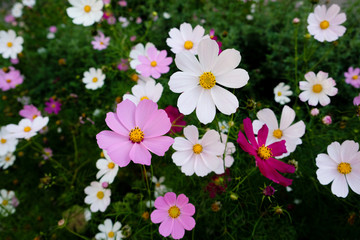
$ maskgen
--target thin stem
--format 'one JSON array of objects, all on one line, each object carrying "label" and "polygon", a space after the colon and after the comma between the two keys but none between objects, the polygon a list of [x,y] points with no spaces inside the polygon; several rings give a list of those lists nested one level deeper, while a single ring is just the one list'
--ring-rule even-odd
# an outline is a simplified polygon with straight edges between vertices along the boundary
[{"label": "thin stem", "polygon": [[[152,208],[151,198],[152,200],[151,195],[151,191],[149,182],[146,169],[144,164],[143,166],[142,164],[143,170],[143,172],[146,183],[146,185],[149,197],[150,207],[150,212]],[[152,224],[150,220],[150,229],[151,239],[153,239],[153,237]]]},{"label": "thin stem", "polygon": [[67,227],[65,228],[71,233],[79,237],[80,238],[85,239],[83,240],[88,240],[90,239],[77,233],[73,231]]}]

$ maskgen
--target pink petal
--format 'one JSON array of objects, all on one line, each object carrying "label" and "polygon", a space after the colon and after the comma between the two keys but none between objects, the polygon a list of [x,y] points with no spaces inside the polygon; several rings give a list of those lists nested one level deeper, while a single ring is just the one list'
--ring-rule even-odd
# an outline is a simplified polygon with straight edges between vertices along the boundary
[{"label": "pink petal", "polygon": [[130,163],[130,159],[129,152],[131,151],[132,147],[134,144],[129,141],[127,141],[122,144],[118,144],[116,143],[110,147],[111,148],[106,149],[109,156],[112,161],[113,161],[121,167],[125,167],[126,166]]},{"label": "pink petal", "polygon": [[285,177],[280,174],[273,168],[269,165],[268,165],[266,161],[259,159],[256,160],[256,161],[260,171],[264,176],[276,183],[280,184],[284,186],[288,186],[292,184],[292,179],[285,178]]},{"label": "pink petal", "polygon": [[112,112],[108,112],[106,116],[106,117],[105,121],[108,127],[115,132],[119,134],[124,136],[128,136],[129,132],[129,130],[125,128],[123,124],[121,123],[116,114]]},{"label": "pink petal", "polygon": [[257,156],[257,153],[255,149],[247,140],[244,135],[241,131],[239,131],[238,136],[238,137],[237,141],[240,146],[244,151],[249,153],[250,154],[255,156],[256,154]]},{"label": "pink petal", "polygon": [[189,203],[185,205],[180,209],[181,213],[181,217],[184,213],[184,215],[191,216],[195,214],[195,208],[193,204]]},{"label": "pink petal", "polygon": [[261,146],[265,144],[267,139],[269,130],[266,124],[264,124],[258,132],[258,142],[259,146]]},{"label": "pink petal", "polygon": [[150,66],[151,62],[151,60],[145,56],[140,56],[142,55],[138,56],[138,60],[143,64],[141,65],[145,65]]},{"label": "pink petal", "polygon": [[184,237],[185,231],[183,226],[176,218],[176,220],[174,219],[172,231],[171,235],[173,239],[180,239]]},{"label": "pink petal", "polygon": [[164,197],[160,196],[157,198],[156,199],[154,203],[154,206],[158,209],[168,211],[171,206],[165,201]]},{"label": "pink petal", "polygon": [[269,165],[275,169],[281,172],[286,173],[293,173],[297,170],[296,169],[294,166],[281,161],[273,158],[270,158],[266,160]]},{"label": "pink petal", "polygon": [[[158,108],[157,104],[150,100],[144,99],[146,100],[140,101],[140,102],[137,107],[134,116],[135,114],[135,123],[139,128],[143,130],[145,125],[149,119],[149,118],[154,112],[158,110]],[[147,137],[149,136],[144,136]]]},{"label": "pink petal", "polygon": [[145,138],[142,142],[141,144],[142,144],[149,150],[153,153],[159,156],[164,156],[165,152],[168,151],[169,147],[174,143],[174,139],[170,137],[166,136],[161,136],[157,137],[154,137],[149,139]]},{"label": "pink petal", "polygon": [[158,70],[158,67],[151,67],[150,69],[150,73],[151,77],[155,78],[153,79],[158,79],[161,75]]},{"label": "pink petal", "polygon": [[173,225],[174,219],[172,218],[167,218],[160,224],[159,229],[159,233],[163,236],[165,237],[169,236],[173,229]]},{"label": "pink petal", "polygon": [[180,215],[178,219],[178,220],[182,225],[184,228],[185,229],[189,231],[193,229],[194,228],[196,223],[195,222],[194,218],[186,215]]},{"label": "pink petal", "polygon": [[134,128],[135,128],[135,114],[136,106],[132,101],[128,100],[125,100],[123,101],[117,105],[117,108],[116,113],[118,118],[125,128],[129,131]]},{"label": "pink petal", "polygon": [[96,135],[97,142],[100,148],[103,149],[107,149],[111,146],[115,144],[124,142],[129,140],[123,136],[116,133],[112,131],[107,130],[103,130],[105,131],[102,131]]},{"label": "pink petal", "polygon": [[282,140],[278,142],[275,142],[267,146],[268,147],[270,148],[273,155],[274,157],[279,156],[285,153],[287,153],[285,142],[285,140]]},{"label": "pink petal", "polygon": [[176,194],[172,192],[169,192],[165,194],[164,197],[165,202],[170,206],[174,206],[176,203]]},{"label": "pink petal", "polygon": [[157,209],[152,212],[150,218],[151,216],[151,221],[156,224],[157,223],[163,222],[165,219],[169,218],[169,213],[167,211],[161,210],[157,210]]},{"label": "pink petal", "polygon": [[254,135],[252,124],[250,118],[247,118],[243,120],[244,129],[246,136],[250,142],[251,144],[252,145],[257,148],[259,147]]},{"label": "pink petal", "polygon": [[149,166],[151,163],[151,155],[149,151],[141,144],[135,143],[132,147],[129,154],[131,160],[135,163]]},{"label": "pink petal", "polygon": [[150,65],[140,64],[136,66],[136,70],[141,73],[141,75],[145,77],[149,77],[151,74],[151,69],[152,67]]},{"label": "pink petal", "polygon": [[144,125],[142,129],[146,138],[149,138],[161,136],[165,134],[169,131],[171,127],[171,123],[169,118],[165,111],[161,109],[160,110],[156,110],[151,114],[147,117],[147,121]]},{"label": "pink petal", "polygon": [[[149,49],[148,47],[147,54],[150,60],[151,61],[155,60],[158,54],[158,50],[154,47],[150,47]],[[166,54],[166,52],[164,49],[163,52],[164,50]],[[139,59],[140,61],[140,56]]]},{"label": "pink petal", "polygon": [[189,200],[184,194],[180,194],[179,196],[178,194],[178,197],[176,201],[176,206],[177,206],[181,209],[183,206],[189,202]]}]

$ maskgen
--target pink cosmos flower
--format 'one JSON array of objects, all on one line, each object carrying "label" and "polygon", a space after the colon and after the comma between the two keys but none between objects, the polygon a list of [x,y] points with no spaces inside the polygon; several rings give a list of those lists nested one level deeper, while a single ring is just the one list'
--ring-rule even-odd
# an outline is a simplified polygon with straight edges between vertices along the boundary
[{"label": "pink cosmos flower", "polygon": [[121,0],[117,3],[122,7],[126,7],[127,6],[127,2],[125,0]]},{"label": "pink cosmos flower", "polygon": [[310,114],[313,116],[317,116],[319,113],[319,109],[317,108],[313,108],[312,110],[311,108]]},{"label": "pink cosmos flower", "polygon": [[19,63],[19,59],[18,58],[12,59],[11,57],[10,62],[14,65],[15,65]]},{"label": "pink cosmos flower", "polygon": [[105,130],[97,134],[97,142],[100,148],[106,150],[112,160],[121,167],[127,166],[131,160],[138,164],[151,165],[151,155],[149,151],[159,156],[164,156],[165,153],[174,142],[173,138],[164,135],[171,129],[171,123],[165,111],[161,109],[158,109],[158,105],[152,101],[146,99],[143,100],[137,105],[129,100],[125,100],[117,105],[116,113],[108,112],[105,120],[108,126],[112,131]]},{"label": "pink cosmos flower", "polygon": [[19,111],[19,115],[25,118],[27,118],[31,120],[35,119],[36,117],[41,116],[41,113],[35,106],[31,105],[25,105],[23,109]]},{"label": "pink cosmos flower", "polygon": [[[172,124],[173,125],[186,126],[186,122],[183,120],[184,116],[184,115],[180,113],[178,109],[175,107],[170,105],[164,109],[170,119],[170,121]],[[167,133],[173,134],[179,132],[181,132],[183,128],[182,127],[172,126],[169,132]]]},{"label": "pink cosmos flower", "polygon": [[359,106],[360,104],[360,94],[353,99],[353,103],[355,106]]},{"label": "pink cosmos flower", "polygon": [[152,76],[153,78],[157,79],[162,75],[160,74],[167,73],[169,70],[169,66],[172,62],[173,59],[170,57],[166,57],[167,55],[167,51],[163,50],[159,52],[155,47],[150,47],[147,51],[147,57],[145,56],[138,56],[138,60],[142,63],[136,66],[136,70],[140,72],[144,77],[148,77]]},{"label": "pink cosmos flower", "polygon": [[217,36],[215,36],[215,30],[213,29],[211,29],[209,33],[210,35],[210,39],[215,40],[217,43],[219,47],[219,55],[222,51],[221,46],[222,48],[222,43],[221,41],[217,41],[218,37],[217,39]]},{"label": "pink cosmos flower", "polygon": [[57,31],[57,27],[55,26],[50,26],[49,28],[49,32],[54,33],[58,32]]},{"label": "pink cosmos flower", "polygon": [[0,70],[0,89],[4,90],[2,91],[6,91],[8,90],[16,87],[17,85],[22,84],[24,78],[21,74],[20,71],[15,69],[14,67],[10,66],[8,70],[10,71],[6,72],[2,71],[4,70]]},{"label": "pink cosmos flower", "polygon": [[129,68],[129,61],[126,59],[121,59],[119,64],[117,65],[119,66],[117,66],[120,71],[127,71]]},{"label": "pink cosmos flower", "polygon": [[44,148],[44,154],[42,156],[44,160],[46,160],[53,156],[53,152],[51,148]]},{"label": "pink cosmos flower", "polygon": [[130,41],[133,42],[135,41],[137,37],[134,35],[130,37]]},{"label": "pink cosmos flower", "polygon": [[61,105],[63,105],[59,102],[61,101],[56,101],[52,98],[50,98],[48,102],[45,103],[46,107],[44,109],[46,112],[50,114],[53,113],[57,115],[61,109]]},{"label": "pink cosmos flower", "polygon": [[[269,132],[268,127],[264,124],[262,128],[258,132],[257,141],[255,137],[252,124],[251,119],[247,118],[243,120],[245,133],[248,139],[245,138],[244,134],[240,131],[239,132],[237,141],[242,149],[255,157],[256,164],[259,168],[260,172],[266,177],[276,183],[280,184],[284,186],[288,186],[292,184],[292,179],[288,179],[281,175],[278,171],[285,173],[294,173],[296,169],[293,165],[290,165],[283,162],[274,158],[274,157],[279,156],[287,152],[285,144],[285,140],[273,143],[265,147],[266,140]],[[251,142],[249,144],[248,140]]]},{"label": "pink cosmos flower", "polygon": [[11,14],[7,14],[9,15],[6,15],[4,19],[6,21],[4,22],[10,23],[15,22],[15,17]]},{"label": "pink cosmos flower", "polygon": [[151,221],[154,223],[161,223],[159,227],[159,231],[162,236],[166,237],[170,235],[174,239],[182,239],[185,233],[185,229],[189,231],[195,227],[195,221],[193,217],[195,212],[195,208],[193,204],[189,203],[188,204],[189,200],[184,194],[180,194],[177,198],[175,193],[169,192],[164,195],[164,197],[160,196],[155,200],[154,205],[156,209],[151,213]]},{"label": "pink cosmos flower", "polygon": [[326,115],[326,116],[322,118],[322,122],[326,125],[330,125],[332,123],[332,119],[330,115]]},{"label": "pink cosmos flower", "polygon": [[103,33],[99,31],[99,35],[94,37],[94,40],[90,43],[92,44],[94,49],[99,50],[103,50],[107,48],[109,44],[110,38],[111,37],[105,37]]},{"label": "pink cosmos flower", "polygon": [[344,75],[346,77],[345,81],[346,83],[351,85],[356,88],[359,88],[360,86],[360,68],[356,68],[354,69],[353,67],[349,67],[348,72],[345,72]]}]

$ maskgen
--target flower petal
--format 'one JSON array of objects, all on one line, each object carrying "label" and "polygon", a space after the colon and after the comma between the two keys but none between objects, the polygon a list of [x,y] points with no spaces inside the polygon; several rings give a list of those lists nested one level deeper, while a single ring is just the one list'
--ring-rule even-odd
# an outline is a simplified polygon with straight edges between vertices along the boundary
[{"label": "flower petal", "polygon": [[157,209],[152,212],[150,217],[152,222],[156,224],[164,221],[169,217],[169,213],[165,210],[159,210]]},{"label": "flower petal", "polygon": [[202,87],[198,87],[195,87],[184,92],[179,96],[177,103],[177,105],[179,109],[179,111],[185,115],[188,115],[193,112],[198,104],[199,98],[202,92]]},{"label": "flower petal", "polygon": [[116,114],[121,123],[123,124],[125,128],[129,131],[135,127],[135,113],[136,105],[132,102],[129,100],[125,100],[120,103],[117,106]]},{"label": "flower petal", "polygon": [[211,94],[210,90],[203,89],[199,97],[198,102],[196,109],[196,115],[201,123],[206,124],[210,123],[214,120],[216,112],[215,105],[211,96]]},{"label": "flower petal", "polygon": [[223,88],[216,85],[210,90],[211,96],[218,110],[224,114],[229,115],[236,112],[237,108],[239,107],[239,103],[238,100],[234,94]]},{"label": "flower petal", "polygon": [[176,219],[176,221],[174,218],[172,231],[171,235],[173,239],[180,239],[184,237],[185,231],[185,230],[182,224]]},{"label": "flower petal", "polygon": [[168,151],[169,147],[174,143],[174,139],[170,137],[166,136],[160,136],[158,137],[154,137],[150,139],[145,138],[141,143],[142,144],[149,150],[153,153],[159,156],[164,156],[165,152]]},{"label": "flower petal", "polygon": [[176,53],[175,59],[175,63],[178,68],[182,71],[192,75],[198,77],[203,73],[202,68],[199,62],[195,56],[195,55],[190,52],[185,51],[177,54]]},{"label": "flower petal", "polygon": [[[145,99],[141,101],[140,102],[137,107],[134,115],[135,117],[134,122],[136,125],[138,127],[143,130],[145,125],[148,124],[149,118],[154,112],[158,111],[158,106],[154,101]],[[168,131],[170,129],[169,127]],[[171,128],[171,123],[170,126]]]},{"label": "flower petal", "polygon": [[[151,156],[150,152],[146,149],[146,147],[141,144],[135,143],[134,143],[130,151],[129,155],[131,160],[135,163],[149,166],[151,163]],[[111,158],[112,159],[111,155],[109,153],[109,155]]]},{"label": "flower petal", "polygon": [[216,62],[212,70],[212,73],[216,76],[218,76],[229,72],[237,67],[240,63],[241,59],[240,52],[234,49],[227,49],[223,51],[222,51],[218,57]]},{"label": "flower petal", "polygon": [[216,75],[215,73],[216,78],[216,82],[221,85],[226,87],[233,88],[240,88],[244,86],[248,83],[249,77],[248,72],[243,69],[240,69],[238,68],[225,73],[221,75]]},{"label": "flower petal", "polygon": [[346,181],[345,175],[338,173],[335,177],[335,178],[331,186],[331,189],[332,193],[338,197],[342,197],[345,198],[348,194],[349,191],[347,182]]},{"label": "flower petal", "polygon": [[160,225],[159,228],[159,232],[162,236],[166,237],[169,236],[173,229],[173,225],[174,219],[169,217],[170,218],[166,218]]},{"label": "flower petal", "polygon": [[202,72],[211,72],[214,66],[217,61],[219,49],[218,44],[214,41],[210,39],[204,39],[199,43],[198,48],[198,55],[200,63],[202,67]]}]

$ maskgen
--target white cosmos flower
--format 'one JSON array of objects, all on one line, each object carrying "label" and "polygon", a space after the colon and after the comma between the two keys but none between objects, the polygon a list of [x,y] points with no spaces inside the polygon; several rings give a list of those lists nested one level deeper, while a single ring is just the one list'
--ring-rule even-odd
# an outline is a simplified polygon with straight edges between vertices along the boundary
[{"label": "white cosmos flower", "polygon": [[89,71],[84,72],[84,77],[81,81],[87,85],[84,86],[88,89],[95,90],[103,86],[104,85],[104,81],[106,76],[103,74],[101,69],[90,68]]},{"label": "white cosmos flower", "polygon": [[181,171],[189,176],[195,174],[202,177],[217,169],[222,162],[222,159],[217,156],[224,154],[225,145],[220,141],[220,137],[219,133],[214,130],[210,130],[205,133],[202,139],[199,139],[199,135],[198,130],[195,126],[191,125],[184,128],[184,134],[185,138],[181,137],[176,137],[173,146],[172,146],[176,151],[172,156],[173,161],[177,166],[181,166]]},{"label": "white cosmos flower", "polygon": [[17,58],[17,54],[21,52],[23,49],[22,45],[23,43],[23,38],[19,36],[18,38],[14,30],[8,30],[7,32],[5,31],[0,31],[0,54],[2,54],[2,57],[6,59],[9,58],[15,59]]},{"label": "white cosmos flower", "polygon": [[138,56],[147,56],[147,50],[151,47],[155,47],[153,43],[149,42],[147,43],[146,44],[144,48],[144,45],[141,43],[139,43],[133,47],[133,48],[130,52],[130,59],[131,57],[130,66],[131,68],[136,70],[136,66],[137,66],[142,63],[138,60]]},{"label": "white cosmos flower", "polygon": [[315,8],[314,13],[310,13],[307,20],[308,24],[307,28],[310,34],[313,35],[315,39],[321,42],[327,41],[330,42],[335,41],[345,33],[346,29],[345,27],[340,25],[346,21],[346,17],[345,13],[340,13],[340,7],[336,4],[332,4],[329,9],[326,9],[326,5],[319,5]]},{"label": "white cosmos flower", "polygon": [[22,0],[22,3],[26,6],[30,7],[31,8],[36,4],[36,0]]},{"label": "white cosmos flower", "polygon": [[3,189],[1,189],[0,192],[0,214],[5,217],[9,215],[9,214],[13,214],[15,211],[15,207],[13,204],[13,199],[15,198],[15,194],[14,191],[10,191]]},{"label": "white cosmos flower", "polygon": [[113,182],[118,172],[119,168],[119,166],[112,161],[105,150],[104,151],[105,160],[104,158],[97,159],[96,166],[99,170],[96,176],[97,179],[102,178],[98,181],[100,181],[100,183],[107,182],[110,184]]},{"label": "white cosmos flower", "polygon": [[153,175],[151,180],[155,185],[154,194],[155,198],[160,197],[158,196],[162,196],[167,192],[171,192],[172,190],[163,184],[165,180],[165,178],[166,177],[162,176],[158,179],[154,176]]},{"label": "white cosmos flower", "polygon": [[9,136],[8,134],[7,137],[14,138],[22,138],[29,139],[37,134],[37,132],[47,125],[49,118],[47,117],[43,117],[39,116],[32,120],[25,118],[20,121],[18,125],[14,124],[10,124],[6,126],[6,130],[9,132]]},{"label": "white cosmos flower", "polygon": [[275,113],[271,109],[267,108],[260,110],[257,114],[257,118],[260,120],[254,120],[253,123],[254,133],[257,134],[261,127],[266,124],[269,130],[269,133],[265,145],[267,146],[273,143],[278,141],[285,140],[285,144],[287,152],[280,156],[275,158],[282,158],[287,156],[291,153],[295,151],[297,145],[302,143],[301,137],[305,134],[305,125],[303,121],[295,122],[297,123],[292,124],[295,118],[295,111],[291,108],[286,105],[283,108],[280,120],[280,126],[278,123]]},{"label": "white cosmos flower", "polygon": [[359,144],[351,140],[345,140],[341,145],[337,142],[332,142],[327,148],[327,154],[322,153],[317,155],[316,162],[317,167],[319,168],[316,173],[319,181],[322,185],[326,185],[332,182],[331,189],[332,193],[339,197],[345,198],[348,194],[348,185],[355,193],[360,194],[360,159]]},{"label": "white cosmos flower", "polygon": [[225,121],[218,122],[219,128],[221,133],[227,133],[229,129],[229,125],[227,121],[223,120]]},{"label": "white cosmos flower", "polygon": [[235,112],[239,105],[238,98],[233,94],[219,85],[230,88],[240,88],[247,84],[249,77],[248,73],[244,69],[236,68],[242,60],[239,51],[232,49],[227,49],[223,51],[218,55],[219,49],[218,44],[214,41],[210,39],[205,39],[200,42],[198,48],[198,54],[199,60],[191,53],[187,51],[176,54],[175,61],[176,65],[181,71],[175,72],[170,78],[169,85],[171,90],[176,93],[181,93],[178,100],[177,104],[179,111],[185,115],[192,113],[196,109],[196,114],[200,122],[204,124],[212,122],[215,117],[216,112],[216,108],[224,114],[229,115]]},{"label": "white cosmos flower", "polygon": [[16,18],[17,18],[21,17],[23,13],[22,12],[23,8],[23,4],[19,3],[15,3],[12,8],[11,10],[11,14]]},{"label": "white cosmos flower", "polygon": [[110,189],[106,189],[102,187],[102,183],[94,181],[92,181],[90,186],[86,187],[84,191],[87,195],[85,198],[85,203],[90,204],[90,208],[91,212],[95,212],[99,211],[104,212],[109,205],[111,200],[110,198],[111,194],[111,190]]},{"label": "white cosmos flower", "polygon": [[176,54],[180,52],[187,51],[192,53],[193,54],[197,54],[197,50],[199,42],[204,39],[209,38],[208,34],[204,36],[205,30],[202,26],[197,25],[193,30],[191,25],[188,23],[183,23],[180,25],[180,29],[174,28],[172,28],[169,32],[169,34],[170,38],[167,38],[166,41],[167,45],[170,47],[172,52]]},{"label": "white cosmos flower", "polygon": [[128,99],[137,105],[141,100],[147,99],[151,100],[156,103],[157,102],[158,102],[162,94],[163,90],[163,86],[159,83],[156,84],[155,80],[145,82],[145,85],[140,85],[138,84],[132,87],[132,94],[124,94],[123,98],[124,100]]},{"label": "white cosmos flower", "polygon": [[312,106],[317,106],[318,103],[323,106],[327,106],[330,102],[330,98],[327,96],[335,96],[339,90],[335,87],[336,83],[333,78],[328,78],[328,73],[322,72],[320,70],[316,76],[314,72],[309,72],[305,74],[306,81],[300,81],[299,84],[300,90],[304,91],[299,95],[300,100],[304,102],[308,101],[308,104]]},{"label": "white cosmos flower", "polygon": [[16,157],[12,152],[10,152],[3,156],[0,156],[0,167],[3,167],[1,168],[6,169],[14,164]]},{"label": "white cosmos flower", "polygon": [[149,77],[145,77],[141,75],[136,75],[138,76],[137,83],[139,85],[144,85],[149,81],[155,81],[153,78]]},{"label": "white cosmos flower", "polygon": [[290,98],[287,96],[291,96],[293,92],[290,90],[290,86],[288,85],[286,85],[282,82],[281,81],[274,89],[275,101],[283,105],[286,103],[290,102]]},{"label": "white cosmos flower", "polygon": [[111,220],[112,219],[105,219],[104,224],[100,224],[98,227],[100,233],[96,234],[95,237],[96,240],[121,240],[123,236],[122,235],[120,230],[121,226],[122,226],[120,222],[117,221],[113,224]]},{"label": "white cosmos flower", "polygon": [[2,156],[8,153],[9,152],[14,152],[18,143],[18,140],[15,138],[11,138],[9,135],[8,137],[9,133],[6,129],[6,127],[1,127],[0,130],[0,156]]},{"label": "white cosmos flower", "polygon": [[229,136],[221,132],[221,141],[225,146],[225,157],[223,161],[223,155],[217,156],[221,159],[221,163],[219,166],[215,171],[216,174],[223,174],[225,171],[224,166],[224,164],[226,168],[230,168],[234,162],[234,158],[232,156],[233,152],[234,154],[236,150],[235,144],[229,141],[226,143],[228,137]]},{"label": "white cosmos flower", "polygon": [[73,23],[79,25],[88,26],[92,25],[96,22],[100,21],[103,15],[102,9],[103,7],[103,1],[101,0],[69,0],[69,3],[73,6],[68,8],[67,7],[66,11],[69,17],[73,19]]}]

